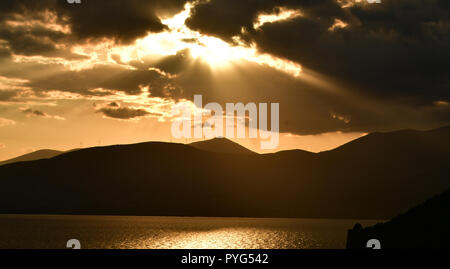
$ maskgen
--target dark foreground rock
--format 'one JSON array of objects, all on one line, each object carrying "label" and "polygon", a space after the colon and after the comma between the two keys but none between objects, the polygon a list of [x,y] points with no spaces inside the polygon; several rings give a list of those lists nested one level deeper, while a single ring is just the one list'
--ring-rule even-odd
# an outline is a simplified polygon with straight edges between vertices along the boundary
[{"label": "dark foreground rock", "polygon": [[381,223],[371,227],[363,228],[360,224],[356,224],[354,228],[348,231],[347,248],[352,249],[357,249],[366,248],[367,242],[371,239],[376,239],[380,241],[382,249],[446,249],[450,248],[450,189],[442,194],[428,200],[422,204],[399,216],[386,223]]}]

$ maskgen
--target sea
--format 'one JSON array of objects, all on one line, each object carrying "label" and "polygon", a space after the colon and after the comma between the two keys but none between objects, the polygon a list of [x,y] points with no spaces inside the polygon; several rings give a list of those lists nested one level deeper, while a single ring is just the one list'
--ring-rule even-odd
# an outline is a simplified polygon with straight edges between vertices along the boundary
[{"label": "sea", "polygon": [[60,215],[0,215],[0,249],[64,249],[68,247],[67,241],[74,239],[79,243],[79,247],[83,249],[341,249],[345,248],[347,231],[353,227],[355,223],[360,223],[364,226],[373,225],[384,220],[317,219],[252,218],[176,217],[120,216],[82,216]]}]

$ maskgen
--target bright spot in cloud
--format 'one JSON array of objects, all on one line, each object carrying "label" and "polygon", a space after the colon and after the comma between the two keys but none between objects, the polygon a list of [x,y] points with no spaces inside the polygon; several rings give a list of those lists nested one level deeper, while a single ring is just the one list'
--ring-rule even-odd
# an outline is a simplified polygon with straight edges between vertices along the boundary
[{"label": "bright spot in cloud", "polygon": [[[168,26],[169,30],[161,33],[151,33],[142,39],[138,39],[134,45],[125,47],[114,47],[109,49],[110,55],[116,54],[120,56],[121,61],[126,62],[134,60],[141,60],[150,56],[155,60],[160,59],[166,56],[175,55],[179,52],[188,49],[193,58],[201,60],[207,63],[213,68],[219,68],[230,67],[230,64],[236,61],[247,61],[269,66],[297,77],[302,71],[301,65],[297,63],[258,52],[255,45],[247,45],[240,42],[236,45],[230,44],[218,38],[202,34],[199,32],[189,29],[185,24],[186,19],[190,16],[193,5],[187,2],[183,11],[170,18],[162,18],[162,22]],[[76,52],[82,54],[81,50]]]},{"label": "bright spot in cloud", "polygon": [[263,25],[267,23],[272,23],[276,22],[289,20],[300,16],[304,16],[300,10],[296,10],[288,9],[283,7],[279,7],[277,13],[270,14],[264,13],[259,14],[257,19],[254,23],[253,27],[255,28],[253,29],[258,29]]},{"label": "bright spot in cloud", "polygon": [[[271,67],[296,77],[302,73],[302,67],[298,63],[259,52],[255,44],[247,44],[240,41],[238,37],[234,37],[235,43],[231,44],[219,38],[206,35],[188,28],[185,24],[186,19],[191,15],[192,3],[187,3],[184,10],[171,17],[161,18],[162,23],[168,26],[168,30],[158,33],[150,33],[145,37],[137,40],[131,45],[116,45],[113,40],[106,39],[101,42],[74,45],[69,51],[85,58],[69,60],[59,57],[28,56],[18,55],[13,55],[13,61],[17,63],[27,63],[56,64],[63,65],[73,71],[78,71],[91,68],[97,65],[120,65],[124,68],[135,69],[131,62],[137,63],[147,61],[156,63],[168,56],[171,56],[186,50],[195,59],[205,62],[213,69],[233,67],[233,63],[250,62]],[[279,12],[274,15],[261,14],[257,25],[294,18],[301,15],[300,11],[279,8]]]},{"label": "bright spot in cloud", "polygon": [[327,30],[332,31],[333,31],[339,28],[344,28],[348,26],[348,24],[339,19],[335,19],[334,24]]}]

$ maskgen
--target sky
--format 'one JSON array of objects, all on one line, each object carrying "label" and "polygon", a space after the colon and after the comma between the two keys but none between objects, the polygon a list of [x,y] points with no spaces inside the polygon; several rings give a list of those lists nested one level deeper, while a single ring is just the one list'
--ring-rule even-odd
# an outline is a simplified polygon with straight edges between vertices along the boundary
[{"label": "sky", "polygon": [[[405,129],[430,129],[450,124],[449,90],[450,38],[450,2],[445,0],[384,0],[379,4],[353,0],[290,0],[280,1],[234,0],[185,1],[171,0],[112,0],[104,1],[82,0],[80,4],[70,4],[63,0],[1,0],[0,5],[0,161],[39,149],[69,150],[75,148],[154,141],[189,143],[199,139],[173,139],[170,126],[177,117],[171,113],[173,105],[181,104],[192,105],[195,94],[202,94],[204,102],[230,103],[280,103],[280,144],[275,150],[300,149],[316,152],[330,149],[372,132]],[[259,139],[234,139],[239,143],[261,153]]]}]

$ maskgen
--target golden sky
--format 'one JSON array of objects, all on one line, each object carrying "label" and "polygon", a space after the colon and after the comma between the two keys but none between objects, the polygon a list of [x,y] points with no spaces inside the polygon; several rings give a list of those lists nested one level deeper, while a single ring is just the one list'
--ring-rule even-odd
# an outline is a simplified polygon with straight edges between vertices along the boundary
[{"label": "golden sky", "polygon": [[[425,104],[415,107],[417,101],[383,92],[371,80],[380,81],[372,76],[351,76],[351,72],[357,72],[363,68],[377,71],[378,65],[369,57],[363,67],[357,66],[360,60],[349,58],[349,62],[343,61],[337,55],[345,55],[350,44],[345,44],[344,36],[358,44],[366,44],[350,35],[366,25],[365,20],[352,13],[356,7],[370,13],[373,7],[362,1],[329,1],[315,9],[301,3],[282,6],[265,3],[251,9],[233,10],[224,1],[137,1],[129,5],[115,0],[103,5],[87,1],[77,6],[46,0],[41,6],[12,4],[2,9],[0,40],[0,161],[39,149],[69,150],[74,148],[153,141],[193,142],[199,139],[177,140],[172,137],[170,127],[176,117],[170,113],[174,105],[182,103],[193,106],[193,96],[198,93],[204,96],[205,102],[280,103],[280,145],[274,150],[299,149],[317,152],[331,149],[375,130],[389,130],[407,127],[426,127],[447,122],[448,100],[445,95],[436,94]],[[235,139],[233,140],[255,151],[262,153],[258,139]],[[313,30],[319,31],[324,43],[312,47],[306,43],[319,36]],[[376,42],[387,42],[384,34],[374,32],[369,38],[378,38]],[[317,13],[322,11],[329,16],[323,21]],[[446,27],[436,24],[437,29],[448,31]],[[336,55],[328,53],[334,47]],[[354,54],[363,53],[354,48]]]}]

